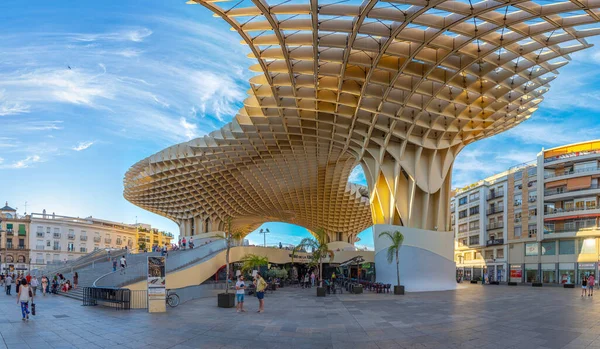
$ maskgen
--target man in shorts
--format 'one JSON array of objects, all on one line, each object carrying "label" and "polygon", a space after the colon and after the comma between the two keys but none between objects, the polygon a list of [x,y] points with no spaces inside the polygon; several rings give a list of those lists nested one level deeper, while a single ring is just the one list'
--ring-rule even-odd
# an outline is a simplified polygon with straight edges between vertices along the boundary
[{"label": "man in shorts", "polygon": [[595,279],[593,274],[591,274],[588,278],[587,289],[588,287],[588,296],[593,296],[593,291],[594,287]]},{"label": "man in shorts", "polygon": [[256,291],[257,297],[259,301],[259,308],[258,313],[263,313],[264,311],[264,292],[267,286],[267,284],[263,278],[262,277],[260,273],[257,273],[255,282],[256,286]]},{"label": "man in shorts", "polygon": [[245,287],[244,275],[240,275],[237,282],[235,286],[236,290],[236,297],[237,299],[236,312],[246,312],[243,308],[246,285]]},{"label": "man in shorts", "polygon": [[124,255],[120,258],[121,273],[122,275],[125,271],[126,266],[127,267],[126,259]]}]

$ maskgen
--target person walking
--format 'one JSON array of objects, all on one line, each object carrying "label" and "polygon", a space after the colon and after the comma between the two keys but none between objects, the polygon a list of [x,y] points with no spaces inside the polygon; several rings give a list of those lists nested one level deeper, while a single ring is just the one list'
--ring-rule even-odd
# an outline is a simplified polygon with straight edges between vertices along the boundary
[{"label": "person walking", "polygon": [[113,264],[112,262],[113,268],[113,272],[116,272],[117,268],[117,259],[115,258],[113,258]]},{"label": "person walking", "polygon": [[120,260],[121,272],[122,275],[125,271],[125,269],[127,265],[126,259],[124,255],[123,255]]},{"label": "person walking", "polygon": [[46,296],[46,294],[48,291],[49,282],[47,277],[46,276],[42,276],[42,290],[43,296]]},{"label": "person walking", "polygon": [[259,301],[259,308],[258,313],[263,313],[264,311],[264,292],[267,286],[267,284],[263,278],[262,277],[260,273],[257,273],[255,282],[256,288],[256,294]]},{"label": "person walking", "polygon": [[79,273],[75,272],[73,278],[73,289],[76,289],[78,285],[78,274]]},{"label": "person walking", "polygon": [[588,296],[593,296],[593,292],[595,281],[594,275],[592,274],[591,274],[588,279],[587,286],[588,292]]},{"label": "person walking", "polygon": [[588,280],[587,276],[584,275],[584,276],[582,280],[582,293],[581,295],[582,297],[587,294],[587,282]]},{"label": "person walking", "polygon": [[33,276],[33,277],[30,283],[33,293],[34,296],[36,296],[37,289],[39,285],[39,282],[36,276]]},{"label": "person walking", "polygon": [[21,304],[22,318],[23,321],[28,321],[30,312],[29,309],[29,303],[30,299],[33,303],[33,295],[30,287],[27,283],[26,278],[21,279],[21,284],[19,290],[17,300],[17,304]]},{"label": "person walking", "polygon": [[312,274],[310,276],[311,282],[311,287],[314,287],[315,285],[315,276],[314,271],[310,273]]},{"label": "person walking", "polygon": [[246,286],[245,287],[244,276],[240,275],[237,282],[235,286],[236,290],[236,297],[237,299],[236,312],[245,312],[244,308],[243,308],[245,292]]},{"label": "person walking", "polygon": [[187,241],[185,237],[183,237],[182,242],[182,247],[185,251],[186,248],[186,245]]},{"label": "person walking", "polygon": [[310,277],[308,273],[309,272],[307,272],[304,277],[304,288],[309,288],[309,281]]},{"label": "person walking", "polygon": [[13,280],[10,274],[5,278],[6,294],[7,295],[11,295],[11,288]]}]

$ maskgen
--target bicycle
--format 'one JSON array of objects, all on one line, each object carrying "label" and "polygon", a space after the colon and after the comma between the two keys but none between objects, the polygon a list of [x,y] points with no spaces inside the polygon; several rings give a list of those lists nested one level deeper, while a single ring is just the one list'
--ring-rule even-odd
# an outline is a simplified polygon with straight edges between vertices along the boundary
[{"label": "bicycle", "polygon": [[167,292],[166,303],[171,307],[176,307],[179,305],[180,301],[180,297],[174,292],[170,292],[170,290],[167,290]]}]

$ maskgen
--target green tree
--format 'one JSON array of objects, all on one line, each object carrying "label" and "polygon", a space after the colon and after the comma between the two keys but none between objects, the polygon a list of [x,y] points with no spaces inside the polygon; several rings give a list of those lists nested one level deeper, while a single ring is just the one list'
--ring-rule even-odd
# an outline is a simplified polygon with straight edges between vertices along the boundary
[{"label": "green tree", "polygon": [[330,260],[334,258],[334,252],[328,248],[327,239],[327,234],[324,229],[320,228],[314,233],[315,237],[313,238],[305,238],[293,249],[292,254],[292,261],[295,254],[299,251],[303,249],[308,252],[309,249],[313,251],[311,260],[314,265],[319,265],[319,287],[323,287],[323,277],[322,262],[325,257],[329,256]]},{"label": "green tree", "polygon": [[400,286],[399,261],[399,251],[403,243],[404,239],[403,234],[399,231],[394,231],[393,233],[389,232],[383,232],[379,234],[379,237],[387,236],[391,240],[392,244],[388,247],[387,252],[387,259],[388,263],[392,263],[395,257],[396,262],[397,276],[397,286]]},{"label": "green tree", "polygon": [[253,254],[246,254],[242,259],[243,264],[242,268],[242,272],[246,272],[254,270],[261,266],[269,265],[268,264],[268,257],[264,256],[261,256]]},{"label": "green tree", "polygon": [[234,231],[232,227],[232,217],[228,217],[226,220],[226,224],[227,230],[224,236],[217,235],[212,238],[224,239],[226,242],[226,293],[227,294],[229,290],[230,284],[228,281],[230,273],[230,252],[232,245],[234,241],[240,241],[243,237],[243,233],[240,231]]}]

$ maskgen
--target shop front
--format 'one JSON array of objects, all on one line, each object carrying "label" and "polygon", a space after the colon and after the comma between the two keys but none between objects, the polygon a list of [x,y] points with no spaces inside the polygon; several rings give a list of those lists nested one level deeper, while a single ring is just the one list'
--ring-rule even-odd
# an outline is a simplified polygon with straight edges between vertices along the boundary
[{"label": "shop front", "polygon": [[506,281],[505,270],[505,266],[502,264],[497,264],[493,265],[489,265],[485,268],[484,269],[484,273],[487,277],[488,282],[493,282],[497,281],[499,282]]},{"label": "shop front", "polygon": [[579,279],[578,280],[578,284],[582,284],[581,283],[584,277],[588,277],[592,275],[596,276],[596,263],[578,263],[578,275]]},{"label": "shop front", "polygon": [[510,282],[522,282],[523,274],[522,266],[519,264],[512,264],[514,265],[510,265]]},{"label": "shop front", "polygon": [[525,270],[526,282],[529,283],[539,282],[539,277],[538,264],[525,264]]},{"label": "shop front", "polygon": [[542,273],[542,282],[545,283],[557,283],[556,270],[556,264],[554,263],[544,263],[541,265]]},{"label": "shop front", "polygon": [[571,284],[575,283],[575,263],[559,263],[559,280],[561,284]]}]

